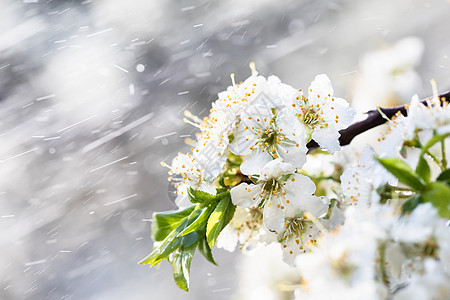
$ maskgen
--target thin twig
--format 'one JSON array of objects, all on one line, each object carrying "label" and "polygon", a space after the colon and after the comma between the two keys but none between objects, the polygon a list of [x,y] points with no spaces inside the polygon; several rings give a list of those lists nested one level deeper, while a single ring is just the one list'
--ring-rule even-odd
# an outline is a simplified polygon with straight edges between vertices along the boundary
[{"label": "thin twig", "polygon": [[[385,123],[386,121],[377,109],[375,109],[367,112],[368,117],[361,121],[357,122],[353,124],[347,128],[340,131],[341,137],[340,135],[339,141],[341,146],[347,145],[358,135],[369,130]],[[396,114],[399,112],[406,116],[407,114],[407,109],[405,105],[400,106],[389,108],[379,108],[388,118],[392,118]],[[438,96],[442,101],[450,101],[450,91],[448,91]],[[307,145],[309,151],[317,148],[320,146],[312,139]],[[427,105],[427,100],[430,100],[432,98],[427,98],[421,101],[425,105]]]}]

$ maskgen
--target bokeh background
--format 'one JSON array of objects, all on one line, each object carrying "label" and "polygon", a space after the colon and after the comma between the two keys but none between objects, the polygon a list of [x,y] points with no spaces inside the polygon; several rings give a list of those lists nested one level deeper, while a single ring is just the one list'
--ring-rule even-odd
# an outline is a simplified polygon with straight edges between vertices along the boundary
[{"label": "bokeh background", "polygon": [[177,152],[190,150],[183,140],[197,131],[182,121],[185,108],[201,116],[206,115],[218,92],[230,85],[230,73],[235,73],[238,82],[249,76],[248,62],[255,61],[260,73],[267,76],[275,74],[288,84],[305,89],[316,74],[325,73],[332,79],[336,95],[346,98],[362,111],[378,105],[391,105],[407,101],[414,93],[422,97],[431,95],[429,79],[436,79],[440,90],[450,89],[450,2],[445,0],[399,0],[395,1],[321,0],[308,1],[230,0],[135,0],[131,1],[109,0],[60,1],[56,0],[0,0],[0,299],[229,299],[240,297],[238,292],[249,280],[243,279],[242,270],[246,265],[238,252],[231,254],[219,249],[214,252],[220,267],[212,266],[199,256],[193,258],[191,293],[180,291],[173,282],[170,265],[164,262],[158,270],[136,264],[152,250],[150,223],[152,212],[176,208],[168,194],[167,170],[160,165],[161,161],[170,162]]}]

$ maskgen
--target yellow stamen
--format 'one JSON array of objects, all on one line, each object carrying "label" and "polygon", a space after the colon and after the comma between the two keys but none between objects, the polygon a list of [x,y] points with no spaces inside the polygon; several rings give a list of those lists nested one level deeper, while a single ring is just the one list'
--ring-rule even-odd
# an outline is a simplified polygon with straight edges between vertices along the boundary
[{"label": "yellow stamen", "polygon": [[254,76],[258,75],[258,73],[256,69],[255,63],[254,62],[250,62],[249,65],[250,68],[252,72],[253,77]]},{"label": "yellow stamen", "polygon": [[231,74],[230,75],[232,82],[233,86],[236,87],[235,78],[235,74],[233,73]]},{"label": "yellow stamen", "polygon": [[432,102],[436,104],[440,105],[440,99],[439,101],[437,86],[436,81],[435,79],[431,79],[430,81],[432,88],[433,95]]}]

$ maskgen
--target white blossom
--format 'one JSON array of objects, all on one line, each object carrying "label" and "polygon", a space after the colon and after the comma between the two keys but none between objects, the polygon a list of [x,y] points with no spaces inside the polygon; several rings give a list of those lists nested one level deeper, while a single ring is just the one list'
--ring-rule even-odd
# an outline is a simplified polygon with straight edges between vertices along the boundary
[{"label": "white blossom", "polygon": [[441,103],[440,99],[433,99],[428,101],[427,105],[423,105],[417,96],[414,96],[410,104],[407,109],[407,117],[399,114],[389,122],[389,128],[386,134],[379,139],[379,144],[380,154],[384,156],[398,156],[399,151],[401,150],[405,141],[409,141],[414,139],[417,132],[421,143],[425,145],[433,135],[433,129],[438,134],[445,134],[450,133],[450,107],[448,102]]},{"label": "white blossom", "polygon": [[240,123],[235,133],[234,142],[230,145],[230,149],[234,154],[246,156],[240,168],[242,173],[249,175],[259,174],[265,164],[277,158],[281,158],[283,161],[291,164],[295,167],[300,168],[306,160],[306,145],[303,137],[304,133],[301,131],[292,131],[290,122],[283,122],[282,116],[275,116],[271,108],[260,105],[252,105],[245,110],[242,114]]},{"label": "white blossom", "polygon": [[230,252],[234,251],[238,242],[241,246],[241,249],[245,251],[249,251],[259,247],[257,238],[260,233],[263,221],[263,216],[261,210],[257,208],[245,208],[238,206],[231,221],[221,232],[217,240],[217,247],[222,248]]},{"label": "white blossom", "polygon": [[281,106],[283,102],[277,94],[278,86],[282,85],[278,77],[272,76],[267,79],[262,76],[258,76],[256,71],[254,70],[252,75],[243,82],[239,84],[235,84],[233,79],[233,85],[228,87],[227,90],[219,93],[218,98],[212,105],[209,116],[201,119],[193,115],[187,110],[184,114],[191,120],[185,119],[188,123],[200,128],[201,132],[197,136],[197,142],[190,142],[195,146],[192,150],[193,155],[205,168],[205,177],[210,180],[214,180],[222,171],[227,159],[230,136],[236,128],[241,114],[250,104],[255,105],[263,105],[270,108]]},{"label": "white blossom", "polygon": [[[335,299],[338,294],[340,299],[384,299],[388,292],[381,282],[376,281],[377,273],[378,250],[379,242],[387,238],[387,231],[393,220],[391,210],[384,208],[369,209],[362,207],[349,207],[345,213],[346,222],[338,232],[333,234],[327,234],[318,241],[320,246],[312,249],[312,253],[304,256],[298,256],[296,262],[305,285],[295,293],[301,299]],[[326,287],[323,286],[326,281]]]},{"label": "white blossom", "polygon": [[396,178],[373,158],[377,155],[371,146],[366,146],[359,159],[358,167],[353,168],[349,168],[345,170],[341,176],[341,185],[343,194],[347,197],[342,201],[345,203],[349,202],[350,205],[357,204],[367,205],[371,204],[375,204],[379,202],[380,196],[377,191],[378,188],[387,183],[394,185],[398,184]]},{"label": "white blossom", "polygon": [[345,99],[332,97],[334,92],[329,79],[326,75],[322,74],[315,77],[308,90],[308,98],[304,98],[302,90],[298,91],[296,96],[288,98],[285,102],[286,107],[280,111],[280,116],[289,123],[293,131],[306,132],[305,140],[309,141],[310,137],[317,142],[323,150],[325,149],[332,153],[340,149],[339,140],[340,135],[338,131],[350,125],[356,112],[351,108]]},{"label": "white blossom", "polygon": [[235,187],[231,191],[231,195],[233,204],[243,207],[263,208],[263,218],[265,226],[271,231],[278,232],[284,228],[286,216],[292,218],[300,211],[307,211],[315,215],[320,215],[327,211],[327,205],[324,204],[321,199],[312,195],[315,191],[315,185],[309,177],[299,174],[295,174],[295,168],[290,164],[285,163],[280,159],[276,159],[266,164],[262,170],[257,184],[251,184],[243,183]]},{"label": "white blossom", "polygon": [[204,169],[195,159],[191,154],[185,154],[179,153],[178,156],[173,159],[169,173],[171,176],[169,179],[176,190],[176,195],[175,204],[180,208],[191,206],[192,204],[189,200],[187,190],[190,187],[194,189],[204,191],[212,194],[216,194],[215,185],[209,182],[204,179]]}]

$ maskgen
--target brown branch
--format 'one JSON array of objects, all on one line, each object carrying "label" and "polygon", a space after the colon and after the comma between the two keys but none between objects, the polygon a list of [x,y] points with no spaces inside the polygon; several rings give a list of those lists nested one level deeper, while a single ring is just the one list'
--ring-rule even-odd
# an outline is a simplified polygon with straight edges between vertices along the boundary
[{"label": "brown branch", "polygon": [[[361,121],[355,123],[351,125],[347,128],[340,131],[341,137],[340,135],[339,141],[341,146],[347,145],[358,135],[362,133],[385,123],[386,119],[381,115],[379,111],[375,109],[367,112],[368,117]],[[407,114],[407,108],[404,106],[396,106],[398,107],[386,108],[379,108],[388,118],[392,118],[397,112],[401,112],[405,117]],[[312,139],[307,145],[308,150],[310,151],[319,147],[319,145]],[[443,101],[450,101],[450,90],[438,96]],[[427,98],[421,101],[423,104],[427,105],[427,101],[431,98]]]}]

